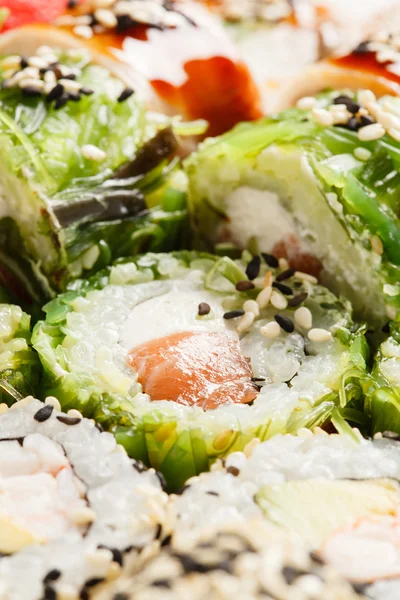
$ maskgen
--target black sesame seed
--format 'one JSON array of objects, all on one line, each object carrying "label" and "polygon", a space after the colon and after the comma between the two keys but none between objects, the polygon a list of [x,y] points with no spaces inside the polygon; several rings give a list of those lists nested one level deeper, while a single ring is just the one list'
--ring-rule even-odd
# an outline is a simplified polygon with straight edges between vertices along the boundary
[{"label": "black sesame seed", "polygon": [[74,73],[70,73],[66,75],[63,75],[63,79],[70,80],[76,80],[76,75]]},{"label": "black sesame seed", "polygon": [[34,416],[34,419],[39,422],[43,422],[49,419],[54,409],[55,408],[51,405],[49,404],[44,406],[37,411]]},{"label": "black sesame seed", "polygon": [[220,495],[216,492],[211,490],[209,491],[207,491],[206,494],[209,495],[218,497]]},{"label": "black sesame seed", "polygon": [[113,557],[113,561],[121,566],[123,566],[123,556],[121,551],[117,548],[112,548],[109,550],[111,550]]},{"label": "black sesame seed", "polygon": [[262,253],[262,256],[267,265],[273,268],[277,268],[279,266],[279,262],[277,258],[274,255],[266,253]]},{"label": "black sesame seed", "polygon": [[325,563],[324,561],[318,553],[314,551],[311,551],[310,554],[311,559],[315,562],[321,565],[324,565]]},{"label": "black sesame seed", "polygon": [[361,107],[358,103],[354,102],[350,102],[346,104],[346,106],[347,110],[351,113],[354,114],[358,113]]},{"label": "black sesame seed", "polygon": [[64,92],[64,86],[58,82],[51,90],[47,95],[47,99],[50,101],[58,99]]},{"label": "black sesame seed", "polygon": [[293,289],[288,286],[282,283],[275,281],[272,284],[273,287],[279,290],[282,294],[287,295],[293,295]]},{"label": "black sesame seed", "polygon": [[224,312],[223,318],[227,320],[228,320],[240,317],[244,315],[245,314],[244,310],[233,310],[225,313]]},{"label": "black sesame seed", "polygon": [[86,588],[90,588],[95,586],[103,582],[104,582],[105,579],[102,577],[94,577],[86,581],[84,587]]},{"label": "black sesame seed", "polygon": [[81,422],[82,419],[78,417],[71,417],[60,415],[56,417],[61,423],[71,426],[75,425]]},{"label": "black sesame seed", "polygon": [[24,96],[31,97],[37,97],[41,95],[41,91],[37,88],[33,86],[26,86],[22,88],[22,92]]},{"label": "black sesame seed", "polygon": [[398,433],[391,431],[386,431],[382,432],[382,437],[396,441],[400,441],[400,436]]},{"label": "black sesame seed", "polygon": [[68,92],[68,99],[72,101],[77,101],[81,100],[81,96],[79,92]]},{"label": "black sesame seed", "polygon": [[[156,540],[160,539],[162,532],[162,528],[161,524],[158,524],[156,530],[155,534],[154,535],[154,539]],[[122,567],[122,564],[121,565]]]},{"label": "black sesame seed", "polygon": [[143,463],[143,462],[135,460],[132,465],[135,470],[139,473],[146,471],[146,467]]},{"label": "black sesame seed", "polygon": [[369,52],[370,51],[369,47],[370,43],[369,41],[364,41],[360,43],[353,51],[354,54],[364,54]]},{"label": "black sesame seed", "polygon": [[266,379],[262,377],[252,377],[251,380],[253,382],[262,382],[266,381]]},{"label": "black sesame seed", "polygon": [[364,116],[364,115],[360,117],[360,124],[362,127],[367,126],[373,124],[377,123],[376,122],[371,116]]},{"label": "black sesame seed", "polygon": [[134,94],[134,90],[131,88],[125,88],[121,93],[117,100],[120,103],[124,102]]},{"label": "black sesame seed", "polygon": [[358,130],[360,126],[359,122],[356,117],[352,116],[346,123],[340,124],[340,123],[335,125],[335,126],[340,127],[347,129],[351,131],[358,131]]},{"label": "black sesame seed", "polygon": [[232,466],[230,466],[227,468],[227,472],[231,474],[236,477],[237,476],[240,474],[240,470],[236,467]]},{"label": "black sesame seed", "polygon": [[274,316],[275,320],[285,332],[290,333],[294,332],[294,325],[292,320],[286,316],[278,314]]},{"label": "black sesame seed", "polygon": [[57,569],[53,569],[48,572],[44,578],[43,581],[45,584],[52,581],[55,581],[60,578],[61,574],[61,571]]},{"label": "black sesame seed", "polygon": [[198,315],[200,316],[204,316],[209,314],[211,310],[211,308],[209,304],[205,302],[201,302],[198,306]]},{"label": "black sesame seed", "polygon": [[288,300],[288,306],[292,307],[296,307],[298,306],[306,300],[308,296],[308,293],[304,292],[302,293],[301,293]]},{"label": "black sesame seed", "polygon": [[94,92],[95,91],[91,89],[84,86],[80,88],[80,93],[84,95],[92,95]]},{"label": "black sesame seed", "polygon": [[55,103],[54,105],[56,110],[60,109],[66,105],[69,99],[69,95],[64,93],[59,97],[57,98]]},{"label": "black sesame seed", "polygon": [[104,429],[101,424],[100,424],[96,422],[95,425],[95,426],[101,433],[104,432]]},{"label": "black sesame seed", "polygon": [[89,593],[85,586],[81,591],[80,594],[80,599],[83,600],[89,600],[90,596],[89,597]]},{"label": "black sesame seed", "polygon": [[171,582],[167,579],[155,579],[151,584],[152,587],[168,588],[167,589],[171,588]]},{"label": "black sesame seed", "polygon": [[131,28],[134,24],[135,23],[129,15],[119,15],[117,18],[117,24],[116,29],[118,33],[124,32],[127,29]]},{"label": "black sesame seed", "polygon": [[276,281],[280,282],[290,278],[295,274],[296,270],[297,269],[291,268],[289,268],[281,273],[276,277]]},{"label": "black sesame seed", "polygon": [[78,3],[78,0],[68,0],[67,4],[67,8],[70,9],[72,9],[76,7]]},{"label": "black sesame seed", "polygon": [[44,600],[56,600],[57,596],[56,592],[51,586],[47,585],[45,585],[44,588]]},{"label": "black sesame seed", "polygon": [[287,566],[282,569],[282,574],[288,585],[290,585],[299,577],[307,574],[307,572],[290,566]]},{"label": "black sesame seed", "polygon": [[254,256],[250,262],[248,264],[246,268],[246,274],[249,280],[253,280],[259,275],[261,263],[261,259],[260,256]]},{"label": "black sesame seed", "polygon": [[161,547],[165,547],[169,545],[170,544],[172,539],[172,535],[167,535],[161,543]]},{"label": "black sesame seed", "polygon": [[23,69],[27,68],[28,66],[28,62],[26,58],[25,57],[21,57],[20,60],[20,68]]},{"label": "black sesame seed", "polygon": [[246,280],[240,280],[236,285],[236,290],[241,292],[251,290],[255,288],[255,284],[250,281]]}]

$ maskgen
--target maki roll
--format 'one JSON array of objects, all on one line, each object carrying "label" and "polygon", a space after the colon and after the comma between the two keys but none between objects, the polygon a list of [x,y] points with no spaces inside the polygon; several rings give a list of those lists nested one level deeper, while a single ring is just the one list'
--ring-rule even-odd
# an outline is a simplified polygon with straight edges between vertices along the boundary
[{"label": "maki roll", "polygon": [[222,243],[223,247],[249,247],[287,258],[291,267],[319,275],[322,283],[351,299],[356,314],[378,327],[397,314],[399,307],[400,230],[398,217],[400,136],[399,99],[387,97],[378,102],[371,91],[364,90],[355,95],[335,92],[301,99],[297,107],[254,124],[241,125],[228,134],[207,142],[185,163],[190,182],[190,207],[198,244],[207,249]]},{"label": "maki roll", "polygon": [[233,595],[247,600],[270,599],[290,600],[294,598],[309,600],[320,598],[327,600],[354,600],[362,598],[332,569],[322,565],[308,554],[297,540],[274,527],[258,521],[251,521],[241,526],[226,527],[212,533],[204,533],[198,544],[192,547],[175,549],[167,547],[157,556],[146,564],[141,572],[135,575],[127,572],[110,588],[100,592],[98,600],[109,600],[120,597],[129,600],[151,600],[156,596],[161,600],[205,600],[230,600]]},{"label": "maki roll", "polygon": [[44,44],[71,48],[83,45],[89,49],[95,61],[124,79],[127,85],[136,90],[150,106],[165,113],[182,115],[187,119],[206,119],[209,123],[208,133],[215,135],[228,130],[238,122],[257,119],[262,115],[258,90],[246,65],[240,58],[237,49],[218,22],[200,6],[193,2],[147,0],[135,1],[116,0],[105,3],[95,0],[86,0],[75,4],[67,13],[59,16],[52,25],[35,24],[12,30],[5,34],[0,42],[0,51],[10,53],[32,51]]},{"label": "maki roll", "polygon": [[314,433],[303,429],[298,436],[279,435],[265,442],[249,446],[244,453],[233,453],[215,466],[212,473],[205,473],[189,481],[182,494],[173,500],[172,520],[173,540],[177,547],[184,539],[199,540],[207,522],[223,527],[224,523],[246,524],[247,514],[252,518],[258,517],[257,510],[261,509],[266,520],[298,537],[316,558],[334,567],[359,589],[363,589],[367,597],[379,600],[388,600],[396,597],[392,592],[400,590],[399,567],[400,447],[399,441],[390,435],[369,440],[362,438],[356,430],[347,430],[340,435],[327,433],[317,428]]},{"label": "maki roll", "polygon": [[41,372],[41,366],[38,356],[31,346],[31,329],[30,325],[31,317],[22,311],[19,306],[8,304],[0,304],[0,402],[9,404],[22,399],[27,395],[36,392],[39,383]]},{"label": "maki roll", "polygon": [[[399,65],[400,61],[399,44],[399,37],[395,30],[378,31],[354,46],[351,50],[336,56],[327,57],[322,61],[310,66],[286,85],[282,90],[279,102],[281,108],[292,106],[296,101],[304,96],[310,96],[331,88],[338,89],[349,89],[355,91],[359,89],[370,89],[378,97],[387,95],[400,96],[400,76]],[[399,20],[400,12],[398,6],[395,11]]]},{"label": "maki roll", "polygon": [[[172,248],[177,242],[181,225],[185,218],[184,194],[166,181],[170,160],[177,148],[177,141],[168,123],[160,124],[149,118],[143,105],[121,82],[102,67],[92,64],[86,50],[59,52],[42,46],[33,57],[7,56],[0,60],[2,84],[0,92],[0,136],[5,150],[0,172],[1,197],[0,206],[0,250],[1,270],[10,274],[35,302],[64,289],[70,280],[83,274],[87,275],[119,256],[134,253],[143,247],[158,250]],[[156,195],[161,188],[166,194]]]},{"label": "maki roll", "polygon": [[2,403],[0,421],[0,479],[1,491],[0,514],[0,575],[1,597],[7,600],[39,600],[43,598],[88,598],[99,583],[111,580],[118,576],[127,556],[134,562],[140,560],[140,550],[151,546],[159,534],[163,520],[167,497],[155,472],[130,459],[109,433],[101,433],[93,421],[85,419],[77,412],[61,413],[56,398],[49,398],[44,404],[30,397],[19,402],[9,409]]},{"label": "maki roll", "polygon": [[46,320],[35,325],[33,343],[45,369],[41,394],[56,395],[64,409],[76,408],[114,433],[130,454],[163,472],[171,487],[178,488],[190,476],[208,469],[215,459],[242,448],[254,437],[265,439],[277,433],[325,423],[336,406],[352,407],[355,414],[362,399],[368,347],[364,337],[365,328],[352,322],[350,303],[336,297],[306,274],[288,269],[284,261],[278,269],[278,260],[271,255],[248,257],[238,260],[191,252],[169,254],[146,254],[136,260],[124,259],[86,281],[76,281],[68,291],[45,306]]}]

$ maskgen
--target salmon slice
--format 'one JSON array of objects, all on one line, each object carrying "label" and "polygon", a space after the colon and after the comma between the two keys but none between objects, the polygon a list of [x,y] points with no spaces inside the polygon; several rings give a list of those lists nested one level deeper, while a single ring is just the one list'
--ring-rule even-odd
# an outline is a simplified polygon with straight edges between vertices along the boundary
[{"label": "salmon slice", "polygon": [[186,406],[197,406],[203,409],[213,409],[228,403],[250,403],[257,395],[257,388],[251,380],[252,374],[249,363],[241,353],[239,341],[232,336],[225,333],[207,332],[180,332],[144,343],[129,353],[128,363],[138,374],[138,379],[145,393],[149,394],[151,400],[170,400]]}]

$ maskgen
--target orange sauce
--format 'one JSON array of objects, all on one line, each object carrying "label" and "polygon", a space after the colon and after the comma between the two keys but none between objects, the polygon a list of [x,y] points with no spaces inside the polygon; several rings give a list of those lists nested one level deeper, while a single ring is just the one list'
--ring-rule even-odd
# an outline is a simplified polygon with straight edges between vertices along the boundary
[{"label": "orange sauce", "polygon": [[377,61],[375,52],[368,52],[364,53],[353,53],[343,57],[330,59],[330,62],[335,65],[347,69],[353,69],[359,71],[367,72],[376,76],[377,77],[382,77],[398,84],[400,84],[400,76],[388,69],[388,67],[394,63],[388,62],[382,63]]}]

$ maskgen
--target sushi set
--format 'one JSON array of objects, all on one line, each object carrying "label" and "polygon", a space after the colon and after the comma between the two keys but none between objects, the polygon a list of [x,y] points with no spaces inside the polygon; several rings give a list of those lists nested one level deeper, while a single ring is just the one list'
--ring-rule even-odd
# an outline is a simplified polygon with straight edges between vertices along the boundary
[{"label": "sushi set", "polygon": [[0,0],[0,600],[400,600],[400,0]]}]

